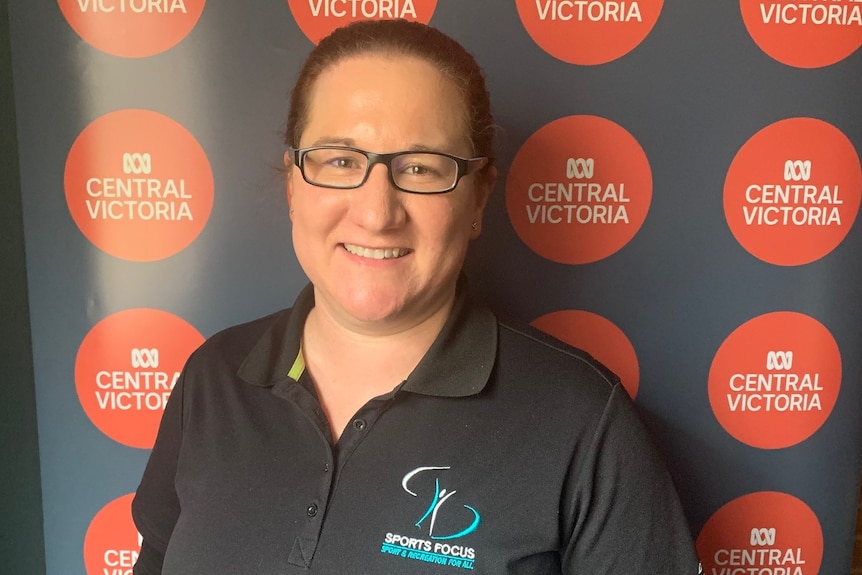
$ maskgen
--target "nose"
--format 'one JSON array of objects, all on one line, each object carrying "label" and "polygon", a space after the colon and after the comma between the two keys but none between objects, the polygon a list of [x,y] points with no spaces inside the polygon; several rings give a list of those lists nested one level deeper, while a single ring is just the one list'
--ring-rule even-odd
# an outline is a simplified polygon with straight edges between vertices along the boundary
[{"label": "nose", "polygon": [[359,225],[372,231],[384,231],[398,227],[406,221],[406,213],[403,203],[403,193],[392,185],[385,165],[377,164],[372,167],[364,184],[360,187],[354,190],[351,205],[352,216]]}]

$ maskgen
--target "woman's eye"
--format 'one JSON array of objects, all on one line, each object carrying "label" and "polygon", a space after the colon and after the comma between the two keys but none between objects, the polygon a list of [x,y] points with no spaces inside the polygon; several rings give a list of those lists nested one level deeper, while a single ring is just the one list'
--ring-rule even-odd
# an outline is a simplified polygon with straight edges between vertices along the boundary
[{"label": "woman's eye", "polygon": [[410,164],[403,170],[407,175],[412,176],[432,177],[438,175],[439,172],[431,166],[424,164]]},{"label": "woman's eye", "polygon": [[356,161],[351,158],[343,157],[338,157],[340,158],[335,158],[329,161],[330,166],[337,168],[348,169],[352,169],[357,167]]}]

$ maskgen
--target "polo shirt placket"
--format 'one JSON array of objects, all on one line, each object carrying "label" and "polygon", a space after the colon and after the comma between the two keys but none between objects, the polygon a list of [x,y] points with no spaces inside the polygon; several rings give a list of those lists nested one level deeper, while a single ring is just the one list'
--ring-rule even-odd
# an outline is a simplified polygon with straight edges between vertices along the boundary
[{"label": "polo shirt placket", "polygon": [[331,430],[315,392],[313,383],[305,370],[300,351],[289,374],[289,381],[273,385],[273,394],[296,405],[316,428],[324,445],[326,457],[320,467],[317,493],[309,501],[305,509],[305,525],[293,543],[287,560],[294,566],[310,569],[320,538],[328,507],[336,494],[339,476],[345,468],[351,455],[368,434],[394,394],[394,391],[370,401],[358,411],[342,433],[337,443],[333,447]]}]

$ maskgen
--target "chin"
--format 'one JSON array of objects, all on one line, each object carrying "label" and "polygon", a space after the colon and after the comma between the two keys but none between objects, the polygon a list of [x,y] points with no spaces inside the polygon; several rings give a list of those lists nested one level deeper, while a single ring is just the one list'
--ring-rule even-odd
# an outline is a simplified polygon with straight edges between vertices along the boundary
[{"label": "chin", "polygon": [[362,309],[347,309],[345,310],[349,317],[358,324],[361,324],[370,327],[375,326],[375,329],[379,328],[384,330],[388,327],[397,327],[401,316],[400,310],[386,309],[372,309],[364,308]]},{"label": "chin", "polygon": [[379,323],[395,319],[403,309],[402,294],[390,293],[382,293],[378,289],[371,293],[366,292],[349,294],[349,296],[341,302],[345,312],[358,321],[373,323]]}]

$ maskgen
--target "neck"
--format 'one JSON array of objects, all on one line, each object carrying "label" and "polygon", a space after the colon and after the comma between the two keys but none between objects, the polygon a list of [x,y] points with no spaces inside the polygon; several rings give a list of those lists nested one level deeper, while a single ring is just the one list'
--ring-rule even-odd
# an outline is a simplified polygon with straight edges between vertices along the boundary
[{"label": "neck", "polygon": [[310,312],[305,324],[303,336],[303,348],[306,362],[311,372],[315,376],[315,367],[319,367],[322,374],[345,364],[354,377],[360,369],[378,381],[385,372],[393,375],[392,387],[404,380],[427,351],[441,330],[451,310],[455,294],[437,310],[422,321],[404,328],[357,329],[353,326],[346,326],[335,316],[329,313],[325,305],[316,305]]},{"label": "neck", "polygon": [[454,300],[455,294],[441,307],[422,321],[403,329],[358,330],[339,322],[337,317],[328,312],[327,306],[318,300],[307,317],[303,333],[303,354],[308,372],[315,384],[321,404],[329,420],[333,435],[336,439],[354,413],[372,398],[389,392],[407,378],[436,339],[451,311]]}]

